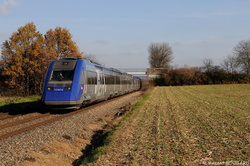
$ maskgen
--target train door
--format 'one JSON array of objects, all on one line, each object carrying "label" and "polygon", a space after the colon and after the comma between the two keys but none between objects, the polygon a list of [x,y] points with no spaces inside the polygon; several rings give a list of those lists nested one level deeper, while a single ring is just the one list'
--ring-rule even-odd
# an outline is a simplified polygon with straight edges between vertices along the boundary
[{"label": "train door", "polygon": [[96,68],[97,74],[97,80],[96,91],[96,95],[98,99],[101,98],[105,97],[104,96],[105,90],[104,78],[103,69],[101,68]]}]

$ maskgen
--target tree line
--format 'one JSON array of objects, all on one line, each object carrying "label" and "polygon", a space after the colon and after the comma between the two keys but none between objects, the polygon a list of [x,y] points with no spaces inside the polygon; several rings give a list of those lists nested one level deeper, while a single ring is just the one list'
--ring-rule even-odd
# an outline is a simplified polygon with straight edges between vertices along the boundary
[{"label": "tree line", "polygon": [[167,68],[169,72],[162,73],[157,77],[153,79],[156,85],[169,85],[173,86],[178,85],[194,85],[217,84],[221,84],[244,83],[250,83],[250,40],[245,41],[241,41],[234,47],[233,51],[233,55],[228,55],[221,63],[221,65],[214,65],[212,59],[203,59],[203,66],[199,67],[187,67],[177,68],[171,67],[170,63],[173,58],[172,54],[173,52],[171,48],[168,43],[151,43],[148,48],[149,55],[148,59],[151,68]]},{"label": "tree line", "polygon": [[67,57],[73,57],[82,58],[84,53],[81,53],[75,43],[72,39],[72,35],[70,34],[68,29],[64,28],[58,27],[54,29],[49,29],[44,35],[39,32],[33,22],[25,25],[25,26],[18,28],[17,32],[14,32],[8,40],[4,41],[1,47],[2,49],[2,56],[0,60],[0,91],[9,95],[15,94],[17,95],[26,96],[32,94],[40,94],[42,87],[44,78],[47,68],[49,64],[52,60]]}]

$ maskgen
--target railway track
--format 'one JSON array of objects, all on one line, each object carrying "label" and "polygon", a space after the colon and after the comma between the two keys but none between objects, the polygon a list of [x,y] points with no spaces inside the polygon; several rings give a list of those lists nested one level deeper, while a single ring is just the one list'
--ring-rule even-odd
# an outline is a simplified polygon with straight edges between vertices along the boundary
[{"label": "railway track", "polygon": [[[109,100],[97,103],[93,105],[88,106],[78,110],[63,114],[57,115],[53,115],[50,113],[41,114],[30,117],[24,118],[20,120],[16,120],[11,122],[0,125],[0,140],[5,139],[9,137],[11,137],[15,135],[20,134],[29,130],[31,130],[40,126],[42,126],[46,124],[51,123],[70,116],[87,110],[92,108],[97,107],[101,105],[106,104],[124,96],[124,95]],[[10,127],[12,128],[16,128],[13,130],[9,129]],[[24,128],[22,125],[22,124],[25,126]],[[12,116],[15,117],[17,116]],[[10,118],[12,117],[7,117]]]},{"label": "railway track", "polygon": [[12,116],[7,113],[1,113],[0,116],[0,120],[3,120],[8,119],[14,117]]}]

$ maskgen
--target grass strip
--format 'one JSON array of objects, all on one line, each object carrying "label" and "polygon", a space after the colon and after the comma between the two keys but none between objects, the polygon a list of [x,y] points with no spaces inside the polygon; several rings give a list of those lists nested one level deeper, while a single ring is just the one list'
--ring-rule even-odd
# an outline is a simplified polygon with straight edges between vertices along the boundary
[{"label": "grass strip", "polygon": [[0,102],[0,106],[15,104],[25,103],[28,102],[32,102],[37,101],[41,99],[41,97],[37,95],[31,95],[33,96],[23,97],[18,97],[7,99],[4,100]]},{"label": "grass strip", "polygon": [[40,102],[41,97],[37,95],[32,95],[34,96],[23,97],[19,97],[7,99],[0,102],[0,110],[5,111],[13,110],[18,109],[29,109],[34,108],[41,107],[41,100]]},{"label": "grass strip", "polygon": [[112,141],[113,137],[112,136],[114,135],[115,131],[119,129],[119,127],[123,125],[134,113],[135,112],[142,106],[144,105],[145,101],[149,98],[150,94],[151,93],[147,93],[147,94],[142,95],[138,101],[133,105],[131,110],[119,121],[117,126],[115,126],[112,130],[102,133],[102,136],[99,137],[98,140],[97,146],[93,145],[91,152],[87,154],[86,155],[80,166],[85,166],[89,163],[95,162],[99,157],[107,152],[109,146]]}]

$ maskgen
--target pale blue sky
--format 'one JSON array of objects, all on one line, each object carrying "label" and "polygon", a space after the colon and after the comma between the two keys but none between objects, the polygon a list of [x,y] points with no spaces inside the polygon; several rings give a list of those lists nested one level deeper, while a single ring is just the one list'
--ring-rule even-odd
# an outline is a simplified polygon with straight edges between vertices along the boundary
[{"label": "pale blue sky", "polygon": [[174,58],[172,64],[181,67],[186,64],[191,67],[196,66],[201,66],[203,58],[211,58],[215,64],[220,64],[224,57],[232,53],[233,49],[240,40],[250,40],[250,0],[73,0],[69,1],[63,0],[0,0],[0,44],[9,39],[12,33],[27,23],[32,22],[37,26],[37,30],[44,34],[50,29],[58,27],[67,28],[73,36],[73,38],[82,53],[94,54],[99,61],[109,67],[122,68],[144,68],[149,67],[147,46],[152,42],[167,42],[172,47]]}]

